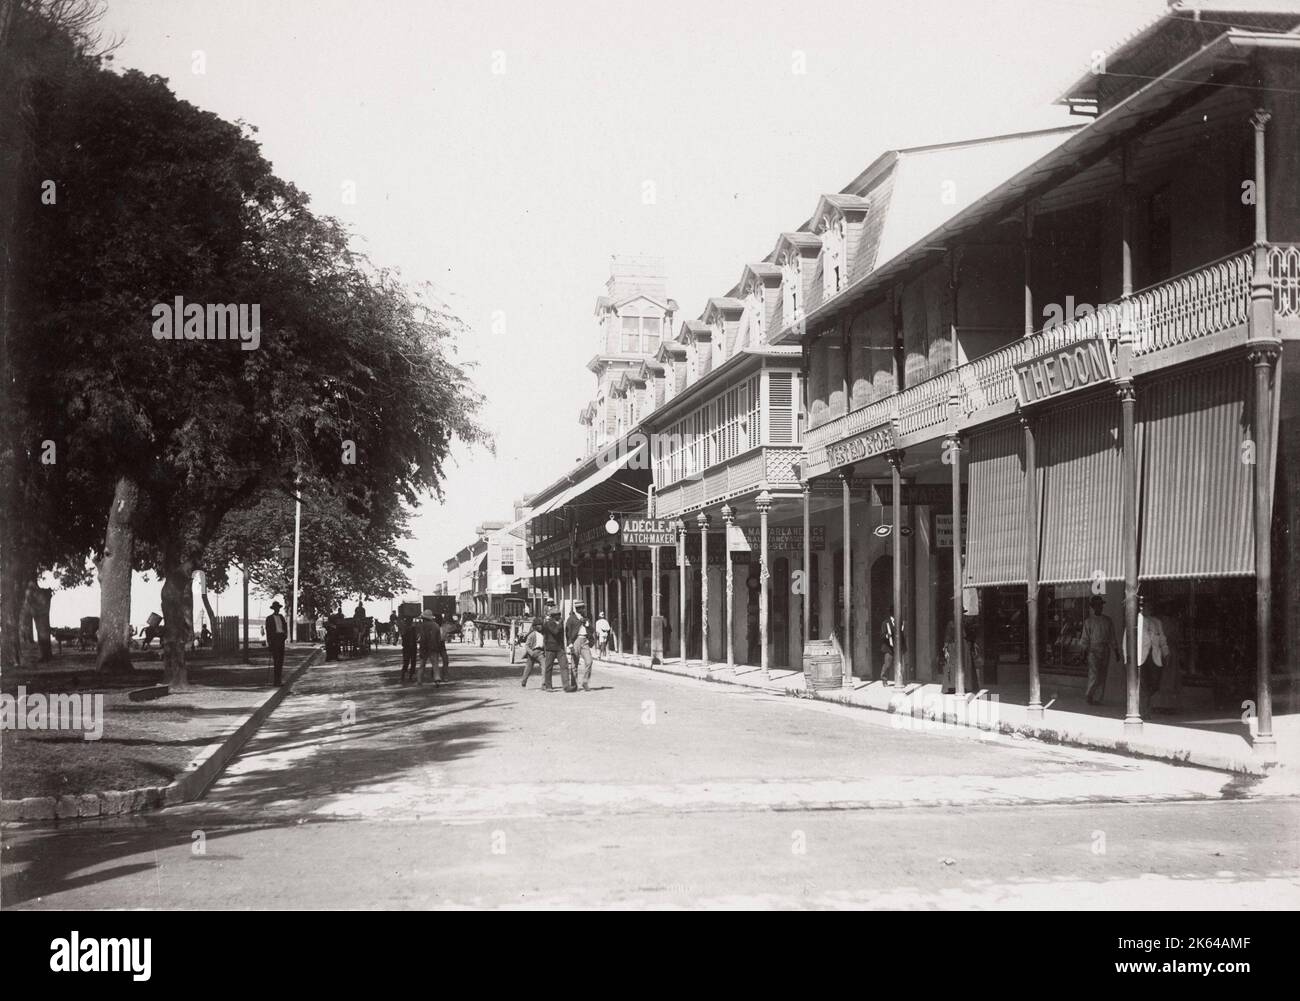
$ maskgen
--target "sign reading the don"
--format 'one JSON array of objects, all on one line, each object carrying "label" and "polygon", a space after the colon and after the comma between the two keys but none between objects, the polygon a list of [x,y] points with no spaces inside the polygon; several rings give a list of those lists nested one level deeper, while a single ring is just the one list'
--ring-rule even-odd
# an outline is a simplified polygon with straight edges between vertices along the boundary
[{"label": "sign reading the don", "polygon": [[628,518],[623,523],[621,530],[621,543],[627,547],[646,547],[675,546],[677,540],[672,521],[665,519],[640,519]]},{"label": "sign reading the don", "polygon": [[1115,373],[1108,346],[1102,339],[1089,339],[1059,348],[1015,367],[1015,386],[1018,400],[1022,406],[1065,395],[1071,392],[1114,379]]},{"label": "sign reading the don", "polygon": [[884,424],[861,435],[827,446],[826,451],[828,466],[832,469],[891,451],[896,447],[892,425]]}]

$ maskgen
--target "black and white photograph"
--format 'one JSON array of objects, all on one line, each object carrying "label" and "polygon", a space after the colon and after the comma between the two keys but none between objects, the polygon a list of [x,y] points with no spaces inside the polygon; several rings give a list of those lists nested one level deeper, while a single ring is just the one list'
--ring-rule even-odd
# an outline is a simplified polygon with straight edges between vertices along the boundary
[{"label": "black and white photograph", "polygon": [[[1058,951],[1070,937],[1024,914],[1092,915],[1080,976],[1186,975],[1242,984],[1280,962],[1237,922],[1300,909],[1300,0],[607,0],[0,0],[0,908],[10,929],[57,927],[24,962],[40,974],[103,972],[148,981],[149,951],[64,918],[124,912],[165,936],[171,912],[205,912],[202,936],[262,936],[266,912],[985,912]],[[872,953],[905,929],[876,917],[851,934]],[[965,918],[973,947],[1010,935]],[[1198,928],[1156,916],[1213,912]]]}]

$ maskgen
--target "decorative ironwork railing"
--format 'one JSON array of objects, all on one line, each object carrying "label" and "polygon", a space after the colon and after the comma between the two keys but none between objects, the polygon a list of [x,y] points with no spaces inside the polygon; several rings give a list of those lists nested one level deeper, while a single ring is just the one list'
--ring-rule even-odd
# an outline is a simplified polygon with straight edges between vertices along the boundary
[{"label": "decorative ironwork railing", "polygon": [[[1136,355],[1147,355],[1247,323],[1254,255],[1248,248],[1137,292],[1127,301],[1107,303],[1088,313],[1019,339],[954,369],[817,426],[804,434],[803,442],[810,455],[827,445],[875,427],[897,415],[901,433],[910,434],[940,426],[947,420],[948,393],[955,380],[962,413],[967,416],[1015,398],[1014,369],[1025,361],[1071,343],[1096,338],[1114,342],[1119,338],[1126,307],[1130,311]],[[1268,258],[1275,312],[1281,317],[1300,317],[1300,245],[1280,244],[1269,246]]]},{"label": "decorative ironwork railing", "polygon": [[1129,301],[1132,312],[1135,355],[1143,355],[1228,329],[1246,322],[1249,311],[1251,278],[1253,272],[1251,251],[1231,255],[1136,293]]},{"label": "decorative ironwork railing", "polygon": [[1270,247],[1268,252],[1269,270],[1273,290],[1274,308],[1278,316],[1290,318],[1300,317],[1300,246],[1293,244],[1278,244]]}]

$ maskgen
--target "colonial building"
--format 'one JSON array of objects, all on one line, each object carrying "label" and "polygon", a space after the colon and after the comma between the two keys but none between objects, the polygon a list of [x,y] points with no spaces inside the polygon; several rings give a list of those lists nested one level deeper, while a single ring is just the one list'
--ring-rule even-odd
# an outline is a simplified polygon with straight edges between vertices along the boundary
[{"label": "colonial building", "polygon": [[457,596],[457,612],[479,618],[498,619],[523,613],[535,603],[522,519],[526,505],[523,500],[516,502],[516,520],[512,523],[501,521],[485,521],[475,528],[475,539],[443,564],[446,577],[446,593]]},{"label": "colonial building", "polygon": [[747,669],[801,668],[811,649],[846,687],[879,677],[883,621],[895,608],[906,642],[889,683],[947,683],[1025,701],[1031,716],[1042,711],[1044,683],[1066,690],[1084,685],[1078,635],[1091,598],[1100,597],[1123,638],[1127,667],[1112,667],[1109,702],[1124,705],[1124,731],[1139,730],[1138,603],[1165,622],[1179,669],[1161,697],[1174,707],[1248,697],[1261,754],[1271,751],[1271,699],[1294,686],[1300,653],[1300,368],[1289,349],[1300,336],[1300,14],[1261,0],[1249,10],[1178,4],[1107,54],[1057,100],[1085,120],[1069,127],[884,152],[841,190],[818,196],[806,221],[783,234],[693,319],[677,319],[658,279],[639,288],[616,267],[598,307],[597,397],[582,415],[590,430],[587,460],[534,496],[524,518],[539,585],[558,598],[582,597],[615,621],[624,649]]}]

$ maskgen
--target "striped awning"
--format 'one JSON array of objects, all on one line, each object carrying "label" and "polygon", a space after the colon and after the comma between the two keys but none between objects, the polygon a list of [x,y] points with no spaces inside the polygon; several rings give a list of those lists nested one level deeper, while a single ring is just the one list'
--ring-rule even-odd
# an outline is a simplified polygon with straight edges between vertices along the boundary
[{"label": "striped awning", "polygon": [[1112,392],[1084,400],[1038,418],[1034,425],[1040,492],[1040,584],[1050,584],[1123,579],[1122,514],[1122,455],[1119,424],[1121,406]]},{"label": "striped awning", "polygon": [[1139,564],[1141,578],[1177,578],[1252,575],[1255,569],[1252,494],[1254,467],[1246,443],[1251,441],[1249,364],[1242,358],[1139,384],[1137,399],[1142,465],[1142,505],[1140,517]]},{"label": "striped awning", "polygon": [[968,540],[966,550],[965,580],[966,586],[990,586],[1026,583],[1026,537],[1023,450],[1023,432],[1018,423],[1009,423],[971,438],[968,473],[969,490]]}]

